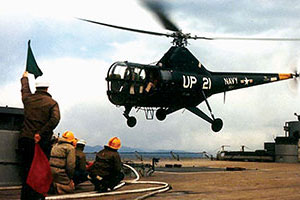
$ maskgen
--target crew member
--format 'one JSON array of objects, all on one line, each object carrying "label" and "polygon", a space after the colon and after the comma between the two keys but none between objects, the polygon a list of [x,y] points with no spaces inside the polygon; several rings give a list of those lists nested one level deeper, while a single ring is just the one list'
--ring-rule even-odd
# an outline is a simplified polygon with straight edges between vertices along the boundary
[{"label": "crew member", "polygon": [[86,141],[84,140],[78,140],[76,146],[76,164],[75,171],[73,179],[75,186],[79,184],[88,180],[88,172],[86,171],[86,167],[87,163],[86,160],[86,156],[84,152],[83,153],[86,143]]},{"label": "crew member", "polygon": [[106,145],[105,145],[103,150],[99,151],[96,155],[96,157],[94,163],[90,169],[90,173],[91,181],[94,185],[95,186],[95,190],[99,192],[106,192],[108,189],[113,190],[114,187],[124,178],[124,174],[121,171],[121,167],[122,165],[120,157],[118,150],[121,146],[121,142],[119,138],[118,137],[114,137],[109,140],[107,147]]},{"label": "crew member", "polygon": [[74,183],[72,179],[74,174],[75,168],[75,163],[76,159],[75,152],[76,140],[73,133],[70,131],[66,131],[62,136],[62,138],[59,138],[57,144],[54,145],[51,151],[50,162],[51,171],[53,178],[53,186],[56,194],[57,193],[58,194],[73,193],[75,188]]},{"label": "crew member", "polygon": [[150,71],[149,74],[149,81],[146,88],[145,89],[145,90],[148,94],[152,88],[156,88],[156,86],[158,81],[154,73],[154,71]]},{"label": "crew member", "polygon": [[22,100],[24,107],[24,122],[23,127],[20,133],[18,144],[18,148],[21,158],[21,172],[22,182],[21,199],[28,199],[32,200],[42,198],[42,195],[34,191],[30,186],[26,184],[26,181],[33,158],[34,154],[35,143],[39,143],[46,156],[49,158],[50,153],[51,149],[51,140],[54,130],[58,124],[60,120],[60,112],[58,104],[51,96],[48,92],[49,83],[37,80],[36,85],[36,89],[35,93],[31,93],[30,86],[29,88],[28,72],[24,71],[21,81],[22,89],[21,87]]}]

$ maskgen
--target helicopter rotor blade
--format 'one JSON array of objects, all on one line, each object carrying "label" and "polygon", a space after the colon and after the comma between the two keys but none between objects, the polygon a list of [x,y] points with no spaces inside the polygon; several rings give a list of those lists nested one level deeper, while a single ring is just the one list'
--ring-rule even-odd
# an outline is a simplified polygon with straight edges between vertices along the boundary
[{"label": "helicopter rotor blade", "polygon": [[161,3],[161,2],[150,0],[143,0],[145,1],[141,1],[142,5],[143,5],[155,15],[159,20],[162,25],[168,30],[176,32],[180,30],[177,25],[173,22],[172,21],[167,14],[166,9],[166,5]]},{"label": "helicopter rotor blade", "polygon": [[196,36],[192,37],[191,35],[190,39],[196,39],[213,40],[240,40],[257,41],[300,41],[300,38],[251,38],[235,37],[202,37]]},{"label": "helicopter rotor blade", "polygon": [[105,26],[113,28],[115,28],[123,30],[136,32],[141,33],[154,35],[161,36],[172,37],[172,35],[170,34],[155,32],[143,30],[130,28],[126,27],[119,26],[103,23],[91,20],[81,18],[77,18],[77,19],[91,23],[92,23]]}]

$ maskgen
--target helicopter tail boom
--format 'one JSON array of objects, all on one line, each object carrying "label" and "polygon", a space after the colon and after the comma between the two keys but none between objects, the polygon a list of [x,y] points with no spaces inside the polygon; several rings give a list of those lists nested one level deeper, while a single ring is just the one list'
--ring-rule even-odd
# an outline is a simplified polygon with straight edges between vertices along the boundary
[{"label": "helicopter tail boom", "polygon": [[299,77],[299,73],[277,73],[279,74],[273,73],[228,73],[212,72],[212,77],[214,77],[213,81],[214,94],[243,88],[270,83],[279,81],[283,80],[292,79]]}]

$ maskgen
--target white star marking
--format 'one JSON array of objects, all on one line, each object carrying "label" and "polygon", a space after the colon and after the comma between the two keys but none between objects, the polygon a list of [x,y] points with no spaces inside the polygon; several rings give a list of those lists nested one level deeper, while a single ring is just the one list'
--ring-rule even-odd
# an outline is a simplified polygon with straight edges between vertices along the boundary
[{"label": "white star marking", "polygon": [[245,76],[245,79],[243,80],[246,86],[247,85],[248,85],[250,81],[251,80],[248,80]]}]

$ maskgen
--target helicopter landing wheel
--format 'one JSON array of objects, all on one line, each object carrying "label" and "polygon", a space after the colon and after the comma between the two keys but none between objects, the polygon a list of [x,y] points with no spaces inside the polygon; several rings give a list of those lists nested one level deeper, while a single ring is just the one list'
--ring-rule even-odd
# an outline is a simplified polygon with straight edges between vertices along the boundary
[{"label": "helicopter landing wheel", "polygon": [[222,129],[223,125],[223,121],[219,118],[215,119],[212,123],[211,127],[214,132],[218,132]]},{"label": "helicopter landing wheel", "polygon": [[127,120],[127,125],[130,127],[134,127],[135,126],[137,122],[136,118],[131,116],[132,117],[128,117]]},{"label": "helicopter landing wheel", "polygon": [[166,111],[165,110],[160,108],[160,110],[159,108],[156,112],[156,118],[161,121],[163,121],[166,117]]}]

